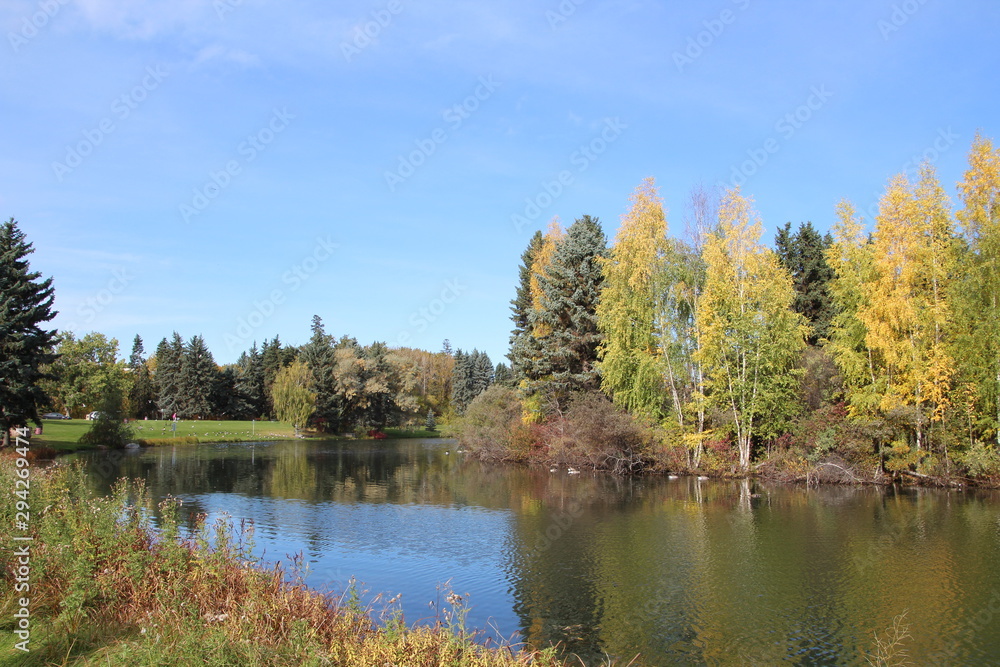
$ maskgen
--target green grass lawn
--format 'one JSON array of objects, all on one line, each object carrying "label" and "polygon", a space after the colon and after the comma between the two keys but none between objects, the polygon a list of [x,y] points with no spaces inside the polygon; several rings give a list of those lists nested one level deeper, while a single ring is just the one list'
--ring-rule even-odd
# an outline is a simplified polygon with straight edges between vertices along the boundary
[{"label": "green grass lawn", "polygon": [[[179,442],[185,444],[221,442],[241,442],[254,440],[287,439],[294,437],[294,429],[290,423],[265,421],[251,422],[247,421],[182,420],[177,422],[176,431],[172,430],[173,422],[166,420],[140,420],[132,422],[135,441],[151,441],[151,445],[162,439],[163,444],[175,444]],[[61,452],[92,448],[79,443],[80,437],[89,430],[92,422],[82,419],[67,420],[43,420],[43,435],[33,436],[32,441]],[[387,428],[384,432],[391,438],[431,438],[442,437],[441,431],[414,430]],[[332,434],[312,434],[307,432],[307,438],[337,438]],[[170,443],[171,438],[180,439]]]},{"label": "green grass lawn", "polygon": [[[171,438],[197,438],[197,442],[243,441],[278,438],[282,439],[294,437],[294,429],[290,423],[263,421],[254,422],[246,421],[182,420],[177,422],[175,432],[172,428],[173,422],[166,420],[139,420],[132,423],[135,440],[165,440]],[[79,444],[80,437],[89,430],[92,422],[80,419],[67,420],[44,420],[43,435],[32,437],[32,441],[59,451],[70,451],[89,447]]]}]

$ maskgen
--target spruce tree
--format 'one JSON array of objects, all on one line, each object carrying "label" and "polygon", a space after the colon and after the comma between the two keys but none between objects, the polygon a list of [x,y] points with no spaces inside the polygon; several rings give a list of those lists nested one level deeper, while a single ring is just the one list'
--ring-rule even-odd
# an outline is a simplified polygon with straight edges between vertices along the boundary
[{"label": "spruce tree", "polygon": [[494,381],[494,368],[491,360],[485,351],[481,352],[474,350],[472,360],[472,399],[473,399],[488,388]]},{"label": "spruce tree", "polygon": [[180,410],[180,391],[179,384],[181,367],[184,351],[184,342],[180,335],[175,330],[170,341],[165,338],[158,344],[156,354],[156,372],[154,378],[157,397],[156,402],[163,419],[168,419]]},{"label": "spruce tree", "polygon": [[544,238],[541,231],[536,231],[522,255],[519,270],[519,280],[514,299],[511,302],[511,317],[514,327],[511,332],[508,358],[511,362],[511,370],[514,385],[528,379],[528,370],[531,366],[533,341],[531,336],[530,317],[533,305],[531,290],[532,269],[544,242]]},{"label": "spruce tree", "polygon": [[514,378],[509,367],[501,362],[496,365],[494,372],[494,383],[501,386],[509,388],[515,388]]},{"label": "spruce tree", "polygon": [[218,370],[211,353],[200,334],[192,337],[184,349],[178,381],[178,387],[180,396],[178,413],[185,418],[207,417],[213,412],[210,398],[212,389]]},{"label": "spruce tree", "polygon": [[812,346],[828,338],[830,325],[833,314],[833,301],[829,291],[829,283],[835,275],[827,262],[826,254],[833,241],[830,235],[821,235],[810,222],[800,224],[797,232],[791,234],[791,222],[777,231],[775,242],[777,255],[792,277],[796,294],[793,309],[807,318],[812,328],[808,341]]},{"label": "spruce tree", "polygon": [[271,341],[265,341],[261,349],[261,359],[264,375],[264,395],[265,407],[264,411],[269,417],[274,415],[272,395],[272,387],[278,372],[283,368],[291,364],[297,358],[297,348],[283,347],[278,335]]},{"label": "spruce tree", "polygon": [[463,414],[465,409],[474,397],[473,390],[473,362],[471,353],[467,354],[458,348],[454,355],[455,362],[452,374],[452,384],[451,405],[458,414]]},{"label": "spruce tree", "polygon": [[209,395],[209,401],[211,406],[210,413],[220,418],[235,419],[243,419],[250,414],[246,400],[238,388],[239,373],[237,365],[227,365],[216,373]]},{"label": "spruce tree", "polygon": [[25,242],[25,236],[13,218],[0,226],[0,379],[0,427],[3,431],[3,446],[9,445],[9,429],[26,426],[29,421],[41,426],[37,408],[49,402],[38,383],[44,378],[39,368],[55,359],[51,351],[56,331],[41,328],[42,324],[51,320],[57,314],[52,311],[53,297],[52,279],[39,280],[40,273],[30,271],[26,257],[34,251],[32,244]]},{"label": "spruce tree", "polygon": [[531,381],[528,388],[530,393],[540,394],[558,408],[564,405],[572,392],[599,389],[599,377],[596,367],[598,347],[602,339],[598,326],[596,311],[603,282],[602,261],[607,255],[606,239],[598,220],[585,215],[570,226],[565,237],[557,243],[552,261],[543,275],[538,276],[540,291],[539,308],[532,311],[530,318],[540,348],[535,370],[539,379]]},{"label": "spruce tree", "polygon": [[143,356],[144,350],[142,338],[137,334],[133,342],[133,346],[129,361],[128,367],[132,382],[131,388],[128,395],[129,413],[132,418],[139,419],[156,416],[156,406],[155,402],[156,394],[152,376]]},{"label": "spruce tree", "polygon": [[428,411],[425,422],[425,430],[433,432],[436,431],[436,422],[434,414],[433,409],[428,409]]},{"label": "spruce tree", "polygon": [[313,377],[312,391],[316,393],[316,405],[313,417],[325,431],[335,427],[340,418],[340,404],[337,394],[334,373],[334,338],[325,333],[322,319],[314,314],[312,322],[312,336],[309,342],[301,347],[300,358],[308,365]]},{"label": "spruce tree", "polygon": [[264,413],[265,408],[264,389],[264,370],[262,360],[255,341],[248,353],[244,352],[237,361],[235,390],[239,395],[243,406],[240,413],[240,418],[247,419],[253,419],[260,418]]}]

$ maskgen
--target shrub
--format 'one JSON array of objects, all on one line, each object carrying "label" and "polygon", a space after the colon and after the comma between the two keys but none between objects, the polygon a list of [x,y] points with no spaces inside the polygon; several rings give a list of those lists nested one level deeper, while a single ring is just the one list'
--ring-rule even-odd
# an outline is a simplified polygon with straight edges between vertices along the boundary
[{"label": "shrub", "polygon": [[647,466],[650,453],[648,443],[651,433],[630,414],[612,403],[604,394],[597,392],[589,392],[576,395],[562,420],[561,437],[554,442],[554,450],[561,459],[582,463],[592,468],[609,470],[619,474],[636,472]]},{"label": "shrub", "polygon": [[497,385],[492,385],[474,399],[469,405],[465,413],[454,426],[454,434],[461,444],[469,448],[475,455],[484,460],[510,460],[522,458],[527,455],[526,448],[531,440],[525,436],[528,428],[523,424],[521,416],[522,406],[515,392],[509,388]]},{"label": "shrub", "polygon": [[986,445],[977,440],[968,450],[955,457],[966,468],[971,476],[987,478],[1000,476],[1000,453],[994,447]]}]

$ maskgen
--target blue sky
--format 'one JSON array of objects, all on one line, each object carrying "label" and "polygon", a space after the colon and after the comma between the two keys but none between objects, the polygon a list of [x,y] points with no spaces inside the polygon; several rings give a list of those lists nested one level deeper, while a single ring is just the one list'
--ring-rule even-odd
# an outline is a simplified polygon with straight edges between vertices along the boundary
[{"label": "blue sky", "polygon": [[889,177],[929,157],[952,195],[976,130],[1000,140],[997,31],[1000,5],[985,1],[895,0],[666,2],[575,0],[480,2],[193,0],[7,0],[0,9],[0,216],[16,218],[35,246],[32,267],[55,280],[59,328],[101,332],[119,338],[124,356],[137,332],[150,352],[163,336],[202,334],[219,363],[233,362],[253,342],[278,335],[289,345],[307,341],[311,315],[321,315],[329,333],[438,350],[446,337],[454,347],[484,349],[498,362],[506,352],[518,260],[532,233],[557,215],[565,225],[584,214],[598,216],[612,239],[631,192],[647,175],[657,178],[673,232],[681,233],[691,188],[738,182],[755,200],[770,240],[778,225],[808,220],[827,230],[842,197],[871,212]]}]

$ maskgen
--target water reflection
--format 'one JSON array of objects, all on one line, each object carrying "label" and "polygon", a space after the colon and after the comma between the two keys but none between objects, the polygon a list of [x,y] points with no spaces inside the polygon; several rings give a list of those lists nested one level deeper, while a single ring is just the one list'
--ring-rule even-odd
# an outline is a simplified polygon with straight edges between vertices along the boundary
[{"label": "water reflection", "polygon": [[646,664],[865,664],[863,652],[873,650],[872,636],[905,610],[913,637],[906,645],[914,663],[997,664],[1000,651],[1000,504],[995,494],[861,488],[770,488],[747,482],[619,478],[479,465],[462,457],[448,441],[293,442],[152,449],[133,456],[88,453],[95,485],[106,491],[116,476],[143,477],[157,500],[171,494],[184,500],[184,512],[254,519],[259,548],[269,560],[301,552],[310,566],[309,582],[317,587],[341,590],[353,574],[374,592],[401,593],[406,620],[428,619],[441,582],[450,581],[456,592],[473,594],[470,624],[508,636],[515,632],[536,647],[557,643],[591,661],[605,654],[627,659],[640,652]]}]

